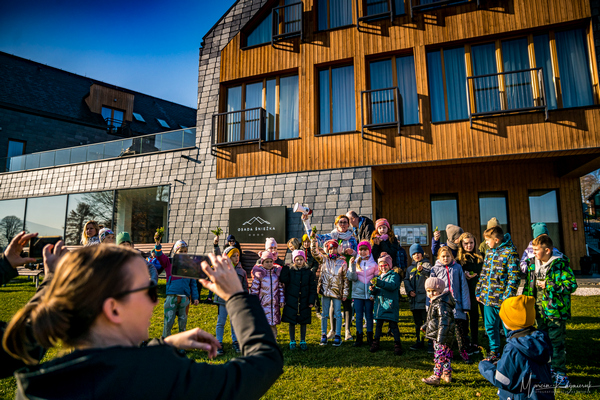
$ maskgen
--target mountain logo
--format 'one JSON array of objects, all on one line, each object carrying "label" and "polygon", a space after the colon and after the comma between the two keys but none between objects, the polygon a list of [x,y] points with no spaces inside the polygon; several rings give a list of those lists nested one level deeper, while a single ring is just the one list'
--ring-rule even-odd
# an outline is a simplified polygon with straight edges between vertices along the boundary
[{"label": "mountain logo", "polygon": [[271,225],[271,223],[259,217],[254,217],[249,220],[243,223],[242,226],[247,225],[251,225],[257,223],[261,224],[262,225]]}]

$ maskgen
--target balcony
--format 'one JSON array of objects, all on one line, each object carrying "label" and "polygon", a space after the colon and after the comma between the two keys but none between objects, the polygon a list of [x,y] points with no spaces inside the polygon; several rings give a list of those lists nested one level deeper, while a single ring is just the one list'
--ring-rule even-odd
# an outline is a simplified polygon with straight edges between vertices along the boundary
[{"label": "balcony", "polygon": [[186,129],[136,137],[132,138],[61,149],[35,153],[0,159],[0,172],[13,172],[95,161],[111,159],[122,157],[195,147],[196,133],[196,128],[186,128]]},{"label": "balcony", "polygon": [[[400,92],[398,87],[392,87],[388,88],[369,90],[361,92],[361,137],[364,137],[365,128],[370,129],[393,127],[397,127],[399,135],[401,126],[401,99]],[[365,112],[366,114],[366,124],[365,121]]]},{"label": "balcony", "polygon": [[418,0],[409,0],[410,8],[410,15],[413,19],[414,14],[426,11],[444,7],[449,6],[472,2],[476,2],[478,8],[481,0]]},{"label": "balcony", "polygon": [[392,23],[394,18],[395,13],[393,0],[356,0],[356,10],[359,10],[359,1],[363,2],[362,3],[362,9],[364,15],[357,18],[357,28],[360,29],[360,22],[365,22],[389,18]]},{"label": "balcony", "polygon": [[545,120],[548,120],[548,108],[542,68],[531,69],[467,77],[466,85],[469,116],[471,128],[474,118],[497,115],[535,111],[545,111]]},{"label": "balcony", "polygon": [[121,120],[112,118],[104,118],[107,125],[107,132],[111,134],[120,136],[129,137],[131,136],[131,130],[128,122],[125,122]]},{"label": "balcony", "polygon": [[272,11],[272,30],[271,45],[274,46],[274,44],[289,38],[296,37],[300,37],[302,41],[304,37],[303,26],[303,4],[301,1],[287,5],[275,7]]},{"label": "balcony", "polygon": [[216,156],[216,149],[224,147],[254,143],[258,143],[259,150],[262,150],[262,144],[265,140],[266,134],[267,111],[261,107],[242,110],[222,113],[213,115],[212,119],[211,142],[211,153]]}]

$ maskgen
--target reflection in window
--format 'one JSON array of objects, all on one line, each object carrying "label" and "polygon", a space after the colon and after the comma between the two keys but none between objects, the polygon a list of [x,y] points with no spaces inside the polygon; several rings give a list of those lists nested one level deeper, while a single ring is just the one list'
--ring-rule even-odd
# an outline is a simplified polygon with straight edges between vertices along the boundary
[{"label": "reflection in window", "polygon": [[458,200],[456,194],[439,194],[437,195],[432,195],[431,198],[432,226],[432,231],[437,227],[441,234],[440,242],[444,244],[447,240],[447,236],[445,228],[448,224],[453,224],[459,226],[458,213]]},{"label": "reflection in window", "polygon": [[324,134],[356,131],[355,99],[353,65],[340,67],[332,67],[319,71],[318,77],[319,83],[319,134]]},{"label": "reflection in window", "polygon": [[481,240],[483,240],[483,233],[487,228],[487,223],[491,218],[495,217],[499,223],[505,234],[509,232],[509,225],[507,207],[507,199],[505,193],[480,193],[479,196],[480,221],[481,229]]},{"label": "reflection in window", "polygon": [[25,225],[25,229],[29,232],[37,232],[41,236],[64,236],[66,209],[67,195],[54,196],[31,198],[27,199],[27,209]]},{"label": "reflection in window", "polygon": [[465,54],[464,47],[449,49],[444,49],[427,53],[427,63],[430,91],[430,95],[432,118],[432,122],[450,121],[464,119],[468,118],[468,112],[466,90],[466,77]]},{"label": "reflection in window", "polygon": [[271,15],[269,12],[262,20],[252,31],[248,33],[246,41],[246,45],[248,47],[271,42],[272,28],[271,21],[272,23]]},{"label": "reflection in window", "polygon": [[323,30],[332,29],[345,26],[352,24],[352,0],[318,0],[317,10],[318,16],[318,30]]},{"label": "reflection in window", "polygon": [[152,243],[154,234],[157,228],[162,227],[167,228],[168,222],[169,186],[159,186],[148,188],[138,189],[120,190],[116,192],[115,212],[116,218],[116,223],[115,225],[117,232],[125,231],[129,232],[134,243]]},{"label": "reflection in window", "polygon": [[545,223],[548,229],[550,238],[552,239],[554,246],[559,249],[562,249],[561,240],[561,232],[560,227],[557,194],[556,190],[537,190],[529,192],[530,219],[532,224],[539,222]]},{"label": "reflection in window", "polygon": [[17,234],[23,230],[23,220],[25,213],[25,207],[26,199],[16,199],[14,200],[6,200],[0,201],[0,252],[4,251],[4,249]]},{"label": "reflection in window", "polygon": [[112,220],[113,208],[113,191],[106,191],[102,192],[98,192],[69,195],[67,212],[66,237],[66,245],[77,245],[81,244],[82,231],[85,223],[91,220],[98,222],[98,224],[108,228],[113,228]]}]

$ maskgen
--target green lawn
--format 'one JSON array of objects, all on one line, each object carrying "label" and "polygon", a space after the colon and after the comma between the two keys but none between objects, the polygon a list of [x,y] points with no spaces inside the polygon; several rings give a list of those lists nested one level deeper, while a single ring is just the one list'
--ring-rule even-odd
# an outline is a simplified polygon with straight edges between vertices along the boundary
[{"label": "green lawn", "polygon": [[[429,387],[419,380],[432,372],[432,356],[423,351],[414,352],[407,349],[413,341],[413,321],[407,302],[402,302],[401,307],[400,327],[405,353],[402,357],[393,356],[393,338],[384,338],[380,352],[371,355],[366,347],[357,349],[351,347],[351,341],[338,348],[317,346],[320,335],[320,321],[314,317],[308,331],[309,350],[305,352],[299,350],[291,351],[287,349],[288,338],[287,323],[279,327],[279,342],[283,349],[285,360],[284,373],[267,394],[266,399],[292,399],[303,398],[326,399],[334,398],[381,399],[397,398],[408,399],[470,399],[477,398],[490,399],[496,397],[496,390],[479,375],[476,363],[469,366],[457,361],[453,365],[455,382],[441,387]],[[600,296],[586,297],[573,296],[573,318],[567,326],[567,356],[569,376],[573,384],[583,386],[570,392],[559,392],[558,399],[599,399],[600,393],[597,388],[588,392],[584,385],[600,386]],[[35,289],[32,283],[25,278],[19,278],[4,287],[0,287],[0,320],[8,321],[11,317],[33,294]],[[198,326],[209,332],[215,333],[217,307],[205,304],[190,308],[188,328]],[[160,337],[162,330],[162,306],[165,288],[163,283],[159,288],[161,300],[154,313],[150,333],[150,337]],[[16,387],[14,377],[0,381],[0,399],[13,399]],[[213,362],[223,362],[234,357],[227,326],[225,334],[226,355]],[[206,363],[207,359],[201,352],[190,352],[187,356]],[[46,358],[56,357],[57,351],[50,351]],[[202,298],[206,297],[206,291],[202,292]],[[485,336],[481,328],[480,337]],[[481,343],[488,343],[486,338]]]}]

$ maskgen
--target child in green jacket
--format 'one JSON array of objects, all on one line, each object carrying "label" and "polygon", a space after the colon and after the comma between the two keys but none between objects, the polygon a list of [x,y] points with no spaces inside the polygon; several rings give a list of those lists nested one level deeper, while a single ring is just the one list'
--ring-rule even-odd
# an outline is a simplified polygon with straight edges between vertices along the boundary
[{"label": "child in green jacket", "polygon": [[532,241],[534,257],[529,259],[526,275],[526,280],[523,295],[536,297],[536,320],[538,329],[547,332],[551,340],[553,351],[551,359],[551,369],[553,381],[560,387],[565,388],[570,385],[566,372],[566,322],[571,316],[571,295],[577,288],[576,280],[572,270],[569,265],[569,259],[563,255],[559,257],[553,254],[554,245],[549,235],[542,234]]},{"label": "child in green jacket", "polygon": [[394,354],[398,356],[402,354],[402,349],[398,325],[399,313],[399,298],[400,276],[392,270],[393,264],[391,256],[383,252],[378,260],[379,269],[380,273],[379,277],[373,278],[371,282],[376,281],[370,287],[370,292],[372,297],[375,301],[374,310],[374,314],[376,322],[375,336],[369,352],[375,352],[379,350],[380,339],[383,326],[386,321],[389,323],[389,330],[393,334],[395,343],[394,348]]}]

